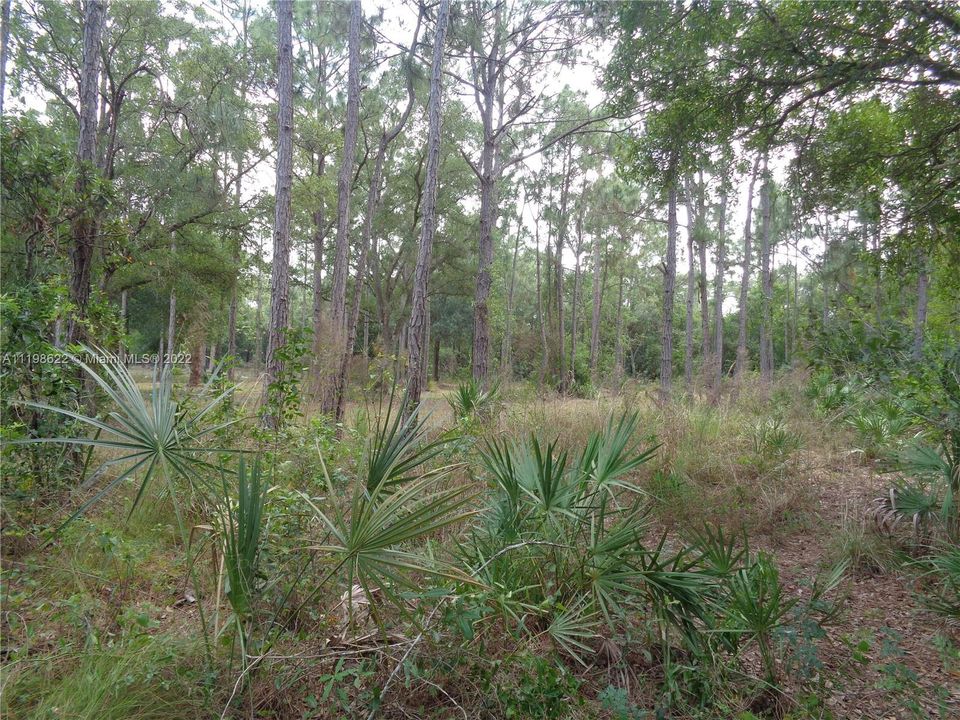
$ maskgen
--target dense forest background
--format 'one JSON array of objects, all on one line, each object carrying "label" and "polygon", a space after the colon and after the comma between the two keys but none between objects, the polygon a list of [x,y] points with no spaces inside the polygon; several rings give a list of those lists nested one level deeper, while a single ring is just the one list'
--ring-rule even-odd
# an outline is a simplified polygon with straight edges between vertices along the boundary
[{"label": "dense forest background", "polygon": [[[948,717],[959,705],[955,682],[960,556],[960,10],[950,0],[541,2],[517,0],[169,0],[2,0],[0,395],[4,549],[3,710],[18,717],[208,717],[316,717],[448,717],[669,717]],[[835,633],[841,587],[853,609]],[[861,630],[886,611],[891,625]]]},{"label": "dense forest background", "polygon": [[[728,376],[736,365],[768,372],[793,362],[799,351],[854,353],[942,347],[956,323],[956,37],[949,8],[870,2],[852,18],[846,5],[779,6],[775,13],[708,3],[678,8],[653,3],[552,6],[452,4],[440,89],[441,127],[433,244],[426,276],[415,273],[423,213],[434,10],[401,5],[375,12],[343,3],[296,3],[291,34],[289,224],[283,238],[273,237],[278,94],[277,18],[270,6],[244,3],[172,4],[115,2],[91,20],[77,4],[15,2],[4,30],[8,101],[5,114],[3,267],[7,297],[38,305],[55,346],[82,337],[136,354],[178,350],[211,362],[230,354],[257,371],[265,366],[275,296],[271,276],[278,248],[291,259],[283,275],[287,325],[313,336],[313,376],[337,375],[330,350],[352,338],[349,356],[408,359],[413,286],[426,282],[423,365],[432,375],[530,378],[545,386],[581,392],[630,377]],[[90,34],[96,34],[97,57],[83,56]],[[898,25],[910,29],[891,42],[887,34]]]}]

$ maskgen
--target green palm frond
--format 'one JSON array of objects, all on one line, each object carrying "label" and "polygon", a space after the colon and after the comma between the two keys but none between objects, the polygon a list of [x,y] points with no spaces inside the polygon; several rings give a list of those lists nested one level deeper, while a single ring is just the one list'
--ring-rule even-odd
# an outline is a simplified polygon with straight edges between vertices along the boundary
[{"label": "green palm frond", "polygon": [[367,448],[367,467],[366,490],[374,492],[382,486],[404,483],[415,477],[413,471],[441,453],[450,439],[445,437],[429,443],[424,443],[426,418],[421,418],[418,408],[409,408],[409,398],[405,395],[398,407],[394,408],[394,397],[392,393],[385,413],[380,413]]},{"label": "green palm frond", "polygon": [[[76,356],[65,353],[71,361],[86,372],[112,403],[113,407],[103,420],[67,409],[36,403],[26,403],[32,408],[56,413],[80,422],[96,432],[92,437],[66,437],[42,438],[14,441],[19,444],[42,443],[59,443],[98,448],[120,453],[119,457],[108,459],[101,465],[101,469],[116,465],[124,466],[120,474],[83,503],[58,529],[57,533],[126,480],[142,472],[139,488],[130,509],[131,513],[139,505],[152,481],[159,472],[170,484],[175,476],[179,476],[195,486],[199,486],[202,469],[217,469],[202,459],[205,453],[236,452],[227,448],[208,447],[203,443],[207,436],[232,424],[237,420],[207,427],[202,421],[235,390],[231,387],[206,400],[195,412],[182,412],[173,398],[173,382],[170,365],[155,369],[149,405],[125,365],[118,363],[103,363],[95,369]],[[90,356],[108,356],[106,352],[97,348],[81,347]]]},{"label": "green palm frond", "polygon": [[484,390],[482,384],[474,379],[459,384],[455,393],[447,399],[457,421],[465,421],[488,412],[490,408],[496,401],[499,394],[499,383],[494,383],[488,390]]},{"label": "green palm frond", "polygon": [[634,485],[623,482],[617,479],[632,471],[650,459],[660,446],[656,445],[642,451],[632,441],[637,427],[639,415],[635,412],[623,414],[614,426],[612,417],[603,432],[595,433],[589,439],[580,458],[579,467],[582,478],[591,482],[599,488],[617,486],[637,491],[640,489]]},{"label": "green palm frond", "polygon": [[250,612],[255,590],[264,525],[263,512],[267,489],[263,482],[259,456],[249,470],[242,456],[236,476],[237,486],[236,499],[225,473],[222,478],[223,496],[221,500],[223,557],[227,578],[225,593],[237,617],[246,617]]},{"label": "green palm frond", "polygon": [[585,668],[589,665],[585,657],[593,654],[594,650],[588,643],[595,640],[599,637],[597,631],[600,625],[599,615],[590,602],[582,600],[569,607],[565,607],[554,613],[546,630],[547,634],[560,650],[564,652]]},{"label": "green palm frond", "polygon": [[311,549],[331,554],[335,567],[346,569],[348,588],[358,581],[372,601],[372,588],[379,588],[398,608],[403,606],[398,594],[402,589],[421,590],[419,575],[429,575],[459,582],[475,583],[470,576],[446,562],[402,549],[450,525],[458,523],[476,514],[477,510],[469,507],[478,495],[464,487],[440,490],[435,489],[440,476],[430,475],[397,487],[380,486],[371,494],[360,488],[355,492],[348,517],[332,519],[304,496],[329,531],[334,541]]}]

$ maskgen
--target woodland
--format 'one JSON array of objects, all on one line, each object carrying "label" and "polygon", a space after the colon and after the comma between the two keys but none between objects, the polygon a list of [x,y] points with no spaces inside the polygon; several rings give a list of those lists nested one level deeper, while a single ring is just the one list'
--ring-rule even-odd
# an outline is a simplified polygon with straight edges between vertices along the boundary
[{"label": "woodland", "polygon": [[940,0],[0,0],[0,534],[0,712],[9,719],[330,718],[868,720],[960,717],[960,5]]}]

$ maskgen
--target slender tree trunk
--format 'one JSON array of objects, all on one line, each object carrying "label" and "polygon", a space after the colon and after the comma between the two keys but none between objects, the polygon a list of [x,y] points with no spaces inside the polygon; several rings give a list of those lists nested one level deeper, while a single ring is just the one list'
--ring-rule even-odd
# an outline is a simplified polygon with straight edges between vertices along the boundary
[{"label": "slender tree trunk", "polygon": [[439,337],[434,338],[433,367],[433,374],[434,382],[439,383],[440,377],[439,373],[441,341]]},{"label": "slender tree trunk", "polygon": [[204,365],[205,351],[202,335],[202,331],[196,333],[193,343],[191,345],[190,372],[188,382],[188,387],[197,387],[201,384]]},{"label": "slender tree trunk", "polygon": [[[701,317],[701,351],[703,372],[706,373],[711,364],[710,355],[709,310],[708,289],[706,265],[706,237],[705,228],[701,228],[697,242],[698,256],[698,286],[700,298]],[[701,219],[700,223],[705,223],[705,219]]]},{"label": "slender tree trunk", "polygon": [[492,283],[491,270],[493,259],[493,241],[492,234],[495,223],[496,179],[494,172],[495,143],[491,130],[488,138],[484,142],[481,160],[481,170],[480,189],[481,193],[480,218],[480,230],[478,242],[478,267],[474,307],[474,330],[472,360],[472,377],[486,386],[489,369],[489,313],[488,302]]},{"label": "slender tree trunk", "polygon": [[617,310],[615,327],[616,325],[615,349],[614,388],[619,393],[623,381],[624,367],[623,328],[623,306],[624,274],[621,266],[619,277]]},{"label": "slender tree trunk", "polygon": [[99,231],[99,203],[87,197],[92,185],[91,180],[97,163],[98,107],[98,83],[100,70],[101,40],[104,21],[104,3],[100,0],[87,0],[84,9],[82,63],[80,82],[79,129],[77,160],[80,166],[76,183],[77,195],[84,204],[83,209],[72,222],[71,232],[72,236],[71,257],[72,262],[71,293],[74,309],[68,321],[67,343],[84,339],[85,334],[83,326],[91,289],[91,274],[96,238]]},{"label": "slender tree trunk", "polygon": [[571,308],[571,341],[569,385],[573,386],[577,383],[576,370],[577,345],[579,320],[578,313],[580,302],[581,284],[582,226],[585,206],[582,200],[582,190],[581,193],[581,200],[576,222],[577,242],[575,250],[574,286]]},{"label": "slender tree trunk", "polygon": [[[263,281],[262,264],[258,262],[257,273],[257,283],[255,325],[254,329],[255,339],[255,346],[253,356],[254,365],[258,373],[259,373],[263,366]],[[262,257],[262,242],[258,248],[258,259]]]},{"label": "slender tree trunk", "polygon": [[169,298],[168,311],[167,342],[166,356],[165,364],[172,364],[175,347],[176,322],[177,304],[177,299],[175,290],[171,289]]},{"label": "slender tree trunk", "polygon": [[[347,331],[346,285],[349,266],[349,253],[350,205],[359,121],[360,67],[360,37],[362,17],[362,8],[360,0],[351,0],[351,7],[348,36],[348,68],[346,113],[345,117],[343,154],[338,176],[338,197],[336,242],[331,294],[330,325],[331,359],[339,364],[346,349]],[[335,415],[337,411],[339,388],[339,373],[334,365],[334,380],[325,388],[322,405],[323,412]]]},{"label": "slender tree trunk", "polygon": [[746,217],[744,231],[744,250],[739,298],[738,323],[739,327],[736,366],[735,374],[737,379],[741,379],[748,363],[747,344],[747,307],[751,265],[753,198],[756,179],[759,169],[760,156],[755,159],[748,187]]},{"label": "slender tree trunk", "polygon": [[512,329],[517,262],[523,221],[523,211],[521,210],[518,220],[507,292],[507,304],[501,352],[501,376],[506,380],[512,379]]},{"label": "slender tree trunk", "polygon": [[0,115],[2,115],[4,110],[5,102],[6,71],[8,55],[9,31],[11,0],[2,0],[2,29],[0,29]]},{"label": "slender tree trunk", "polygon": [[[326,230],[324,212],[322,204],[318,204],[317,208],[312,214],[313,227],[312,238],[313,266],[312,291],[312,311],[314,370],[318,375],[313,386],[316,391],[321,389],[319,374],[323,368],[318,363],[322,353],[324,319],[323,310],[322,284],[323,278],[323,255]],[[315,176],[318,180],[322,179],[325,169],[325,156],[321,155],[317,163]]]},{"label": "slender tree trunk", "polygon": [[591,382],[595,387],[598,381],[597,373],[599,357],[601,309],[601,242],[599,237],[595,237],[593,251],[593,281],[590,354],[590,365]]},{"label": "slender tree trunk", "polygon": [[676,178],[672,177],[668,191],[668,232],[666,256],[664,267],[664,278],[662,320],[660,378],[661,401],[666,401],[670,397],[672,390],[673,352],[673,317],[676,276],[677,207],[677,197]]},{"label": "slender tree trunk", "polygon": [[[367,272],[367,260],[371,245],[373,233],[373,221],[380,208],[385,158],[389,146],[400,133],[405,125],[412,111],[415,99],[411,74],[407,83],[408,102],[397,123],[389,129],[383,131],[379,141],[369,185],[360,247],[350,312],[347,321],[347,336],[344,351],[340,359],[338,375],[336,383],[336,411],[335,416],[338,423],[342,420],[345,408],[347,368],[355,346],[361,306]],[[412,61],[419,34],[422,13],[418,18],[416,29],[407,55],[408,61]]]},{"label": "slender tree trunk", "polygon": [[564,287],[563,251],[566,244],[566,238],[568,227],[568,209],[569,189],[572,172],[571,148],[568,143],[564,163],[564,177],[561,188],[559,219],[556,242],[555,260],[556,264],[556,277],[555,281],[558,334],[558,368],[559,372],[558,389],[561,394],[565,393],[567,388],[567,374],[565,354],[565,324],[564,307],[565,303]]},{"label": "slender tree trunk", "polygon": [[535,231],[536,255],[536,284],[537,306],[537,317],[540,328],[541,346],[541,360],[538,383],[538,389],[542,389],[544,384],[549,361],[549,350],[547,338],[547,320],[544,315],[541,269],[541,255],[539,241],[539,226],[541,218],[538,216]]},{"label": "slender tree trunk", "polygon": [[[272,266],[270,320],[266,358],[266,377],[263,398],[268,398],[270,387],[280,376],[284,369],[279,354],[286,341],[285,335],[289,319],[289,270],[293,149],[293,117],[292,34],[293,0],[277,0],[278,28],[278,131]],[[275,427],[279,419],[265,413],[263,420],[266,427]]]},{"label": "slender tree trunk", "polygon": [[693,310],[695,286],[695,267],[693,234],[690,227],[688,227],[687,236],[687,257],[688,265],[685,302],[686,306],[685,328],[684,365],[684,379],[687,391],[692,393],[693,355]]},{"label": "slender tree trunk", "polygon": [[[236,278],[231,288],[230,299],[228,313],[228,326],[227,355],[232,358],[236,358],[237,350],[237,327],[238,305],[238,292]],[[227,378],[232,381],[235,377],[235,369],[232,364],[227,371]]]},{"label": "slender tree trunk", "polygon": [[[423,387],[428,313],[428,286],[436,218],[436,205],[441,144],[441,131],[442,69],[445,37],[447,28],[450,4],[448,0],[441,0],[436,21],[428,109],[428,130],[426,171],[420,241],[415,269],[412,306],[408,337],[410,351],[407,384],[407,389],[411,410],[419,404]],[[474,369],[476,375],[476,363]]]},{"label": "slender tree trunk", "polygon": [[723,303],[725,295],[724,286],[726,267],[726,216],[728,199],[727,192],[723,190],[720,200],[717,242],[717,262],[714,292],[714,347],[713,351],[714,379],[716,387],[720,387],[723,375],[723,341],[724,337],[723,316]]},{"label": "slender tree trunk", "polygon": [[929,278],[926,254],[920,254],[920,268],[917,283],[917,299],[914,323],[913,354],[914,360],[918,361],[922,359],[924,336],[928,304],[928,294]]},{"label": "slender tree trunk", "polygon": [[764,161],[760,194],[761,214],[761,281],[762,301],[760,339],[760,356],[761,376],[763,383],[771,383],[773,376],[772,339],[771,316],[772,284],[771,259],[772,202],[771,193],[771,182],[767,174],[767,162],[765,156]]}]

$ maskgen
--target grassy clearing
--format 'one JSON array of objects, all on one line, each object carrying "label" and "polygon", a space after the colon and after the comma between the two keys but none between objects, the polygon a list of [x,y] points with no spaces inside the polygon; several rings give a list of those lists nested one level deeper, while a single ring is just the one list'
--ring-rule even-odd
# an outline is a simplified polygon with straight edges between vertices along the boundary
[{"label": "grassy clearing", "polygon": [[[699,399],[658,407],[646,387],[589,399],[540,397],[523,386],[504,387],[487,406],[456,415],[445,386],[428,393],[422,440],[397,446],[415,474],[431,477],[364,531],[362,503],[385,514],[378,501],[356,495],[360,477],[368,488],[389,487],[404,469],[371,460],[379,402],[352,404],[341,439],[322,419],[307,415],[274,438],[249,608],[237,606],[225,574],[217,524],[210,521],[199,498],[182,495],[191,544],[185,549],[170,493],[157,484],[129,515],[138,487],[132,480],[64,531],[52,547],[3,557],[4,715],[23,718],[88,717],[354,717],[375,710],[384,717],[634,718],[656,711],[675,717],[870,717],[873,711],[920,717],[952,712],[958,699],[935,689],[957,669],[957,631],[935,613],[950,604],[949,550],[940,561],[916,563],[909,529],[879,530],[869,510],[888,483],[865,466],[855,429],[845,422],[824,422],[802,376],[794,376],[767,390],[745,386],[736,399],[715,404]],[[609,429],[592,462],[585,459],[594,434],[627,413],[636,414],[621,448]],[[848,578],[821,600],[817,594],[837,562]],[[630,446],[644,451],[659,446],[645,462],[629,464]],[[421,462],[416,449],[438,438],[445,442]],[[509,465],[491,464],[491,447],[511,453]],[[370,531],[393,538],[373,549]],[[66,495],[64,507],[75,507],[82,498]],[[202,641],[201,609],[210,643]]]}]

